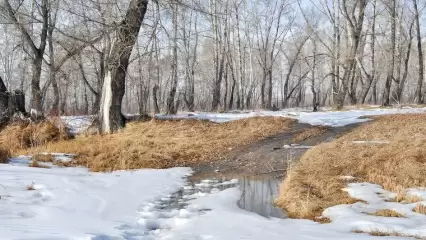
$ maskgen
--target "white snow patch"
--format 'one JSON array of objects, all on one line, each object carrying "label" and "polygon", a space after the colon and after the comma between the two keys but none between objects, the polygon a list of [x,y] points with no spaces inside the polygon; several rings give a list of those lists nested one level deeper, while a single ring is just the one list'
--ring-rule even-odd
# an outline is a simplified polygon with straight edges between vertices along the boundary
[{"label": "white snow patch", "polygon": [[299,120],[299,122],[314,125],[319,125],[337,127],[369,121],[369,119],[360,119],[360,117],[365,116],[385,115],[394,114],[401,114],[424,113],[426,112],[426,108],[388,108],[384,109],[374,108],[372,109],[361,109],[345,111],[310,112],[303,109],[287,109],[279,111],[258,111],[244,112],[222,113],[195,112],[193,113],[182,113],[175,115],[166,115],[158,114],[154,116],[159,119],[196,119],[209,120],[215,122],[224,122],[259,116],[270,116],[287,117]]},{"label": "white snow patch", "polygon": [[[367,201],[367,204],[361,202],[349,205],[340,205],[329,208],[324,211],[323,216],[332,219],[332,224],[320,224],[306,220],[266,218],[240,209],[237,205],[241,192],[235,187],[220,192],[199,196],[188,205],[189,212],[199,209],[212,209],[204,214],[195,214],[184,222],[179,221],[169,226],[169,230],[157,232],[156,239],[190,240],[203,239],[267,239],[276,240],[281,239],[304,240],[341,239],[379,239],[367,234],[359,234],[351,232],[357,230],[368,232],[375,231],[396,232],[406,235],[426,237],[426,216],[412,212],[413,204],[403,204],[384,201],[388,199],[394,197],[395,193],[389,192],[377,185],[368,183],[352,183],[344,190],[349,192],[351,196]],[[374,216],[366,214],[380,209],[392,209],[404,214],[407,218],[391,218]],[[426,194],[424,190],[412,189],[415,194]],[[406,237],[388,237],[384,239],[411,239]]]},{"label": "white snow patch", "polygon": [[[191,172],[189,168],[178,168],[163,170],[120,171],[109,173],[91,173],[85,168],[60,168],[44,169],[27,167],[28,157],[11,159],[12,164],[0,164],[0,234],[0,239],[134,239],[144,239],[144,234],[149,230],[156,227],[155,221],[139,223],[137,227],[135,226],[140,218],[139,211],[141,207],[162,197],[166,197],[180,188],[185,181],[184,177]],[[26,187],[32,184],[35,190],[29,192]]]},{"label": "white snow patch", "polygon": [[74,135],[77,134],[81,133],[87,130],[91,125],[93,121],[95,116],[62,116],[61,119],[70,130],[70,133]]}]

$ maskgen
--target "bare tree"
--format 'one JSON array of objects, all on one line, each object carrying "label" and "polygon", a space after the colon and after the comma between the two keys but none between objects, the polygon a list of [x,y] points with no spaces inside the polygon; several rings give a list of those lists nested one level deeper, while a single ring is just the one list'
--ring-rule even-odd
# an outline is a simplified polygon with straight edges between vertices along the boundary
[{"label": "bare tree", "polygon": [[138,35],[146,12],[147,10],[148,0],[131,0],[124,19],[118,24],[116,32],[116,38],[112,47],[106,72],[102,92],[100,111],[101,132],[106,133],[111,133],[123,128],[125,124],[125,120],[121,110],[123,97],[125,92],[125,87],[126,73],[129,63],[129,58]]}]

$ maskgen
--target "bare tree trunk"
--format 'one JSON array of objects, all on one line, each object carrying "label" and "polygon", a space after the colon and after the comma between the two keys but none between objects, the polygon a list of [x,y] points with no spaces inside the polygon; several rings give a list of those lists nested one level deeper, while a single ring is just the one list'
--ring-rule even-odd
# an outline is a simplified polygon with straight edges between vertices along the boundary
[{"label": "bare tree trunk", "polygon": [[390,94],[393,80],[394,80],[395,61],[396,39],[396,0],[392,0],[392,5],[390,10],[391,14],[391,49],[390,54],[392,54],[391,58],[391,62],[387,74],[385,86],[383,98],[383,106],[389,106],[390,104]]},{"label": "bare tree trunk", "polygon": [[366,99],[369,91],[376,76],[376,71],[375,54],[376,46],[375,48],[376,36],[376,5],[377,1],[375,0],[374,0],[373,5],[373,18],[371,28],[370,42],[371,60],[371,72],[367,73],[362,63],[360,65],[367,78],[365,84],[363,84],[360,96],[360,100],[359,98],[361,104],[365,104]]},{"label": "bare tree trunk", "polygon": [[102,94],[100,110],[100,132],[105,133],[110,133],[115,132],[124,127],[125,123],[124,117],[121,111],[123,97],[125,92],[125,85],[126,73],[129,62],[129,58],[141,27],[147,8],[148,0],[131,0],[125,17],[122,22],[118,25],[117,33],[117,37],[112,48],[102,90]]},{"label": "bare tree trunk", "polygon": [[419,13],[417,2],[417,0],[413,0],[413,4],[415,9],[416,32],[417,36],[417,41],[418,59],[419,69],[418,76],[418,80],[416,92],[417,104],[422,104],[424,103],[423,94],[422,96],[423,91],[424,73],[424,61],[423,57],[422,40],[420,26],[421,28],[419,18],[420,18]]},{"label": "bare tree trunk", "polygon": [[8,106],[9,98],[9,94],[1,76],[0,77],[0,126],[6,122],[8,121],[9,117]]},{"label": "bare tree trunk", "polygon": [[175,106],[175,97],[177,89],[178,77],[178,70],[177,45],[177,31],[178,26],[177,25],[177,21],[178,7],[177,2],[174,2],[173,11],[173,46],[172,53],[173,51],[172,71],[172,75],[171,73],[172,80],[172,84],[167,101],[167,114],[176,114],[177,110]]},{"label": "bare tree trunk", "polygon": [[[349,27],[349,31],[352,43],[351,44],[349,55],[346,60],[345,66],[345,70],[343,78],[342,87],[339,91],[337,95],[336,101],[337,109],[342,109],[344,104],[346,95],[347,95],[352,74],[353,74],[356,66],[356,57],[360,44],[363,25],[364,19],[365,8],[367,4],[366,0],[358,0],[359,5],[352,3],[352,10],[349,10],[348,7],[347,0],[343,0],[342,12],[344,16],[348,22]],[[359,11],[357,17],[356,14],[355,7],[358,7]]]}]

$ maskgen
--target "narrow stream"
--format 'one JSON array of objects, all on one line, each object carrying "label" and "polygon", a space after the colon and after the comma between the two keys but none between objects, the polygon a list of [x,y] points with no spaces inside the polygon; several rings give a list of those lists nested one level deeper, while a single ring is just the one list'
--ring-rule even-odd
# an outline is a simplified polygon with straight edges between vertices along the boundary
[{"label": "narrow stream", "polygon": [[[264,217],[285,218],[286,216],[282,210],[274,206],[273,203],[278,194],[279,180],[270,178],[233,177],[225,176],[219,176],[206,178],[194,177],[180,190],[174,194],[157,202],[159,208],[164,210],[183,209],[188,205],[188,201],[193,199],[194,194],[201,193],[207,194],[219,192],[229,188],[239,187],[241,191],[241,197],[237,204],[240,208],[250,212],[256,213]],[[209,211],[209,209],[205,209],[201,211]]]}]

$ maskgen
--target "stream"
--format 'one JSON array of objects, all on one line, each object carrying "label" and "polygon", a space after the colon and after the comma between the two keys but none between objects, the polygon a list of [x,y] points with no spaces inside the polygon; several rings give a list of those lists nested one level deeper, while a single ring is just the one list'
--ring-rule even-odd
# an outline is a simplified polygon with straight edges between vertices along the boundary
[{"label": "stream", "polygon": [[[157,202],[159,208],[168,211],[185,209],[189,201],[194,199],[195,194],[212,194],[231,188],[238,187],[241,192],[241,196],[237,204],[240,208],[250,212],[256,213],[264,217],[285,218],[286,216],[282,210],[274,206],[273,203],[278,194],[279,185],[281,181],[273,178],[257,178],[242,176],[220,176],[205,178],[196,176],[188,180],[184,187],[167,198],[162,199]],[[204,209],[201,211],[209,211],[209,209]]]}]

